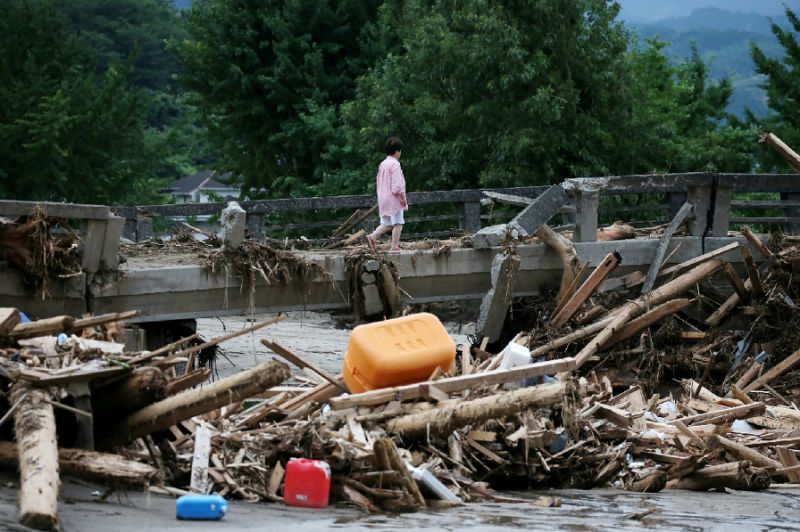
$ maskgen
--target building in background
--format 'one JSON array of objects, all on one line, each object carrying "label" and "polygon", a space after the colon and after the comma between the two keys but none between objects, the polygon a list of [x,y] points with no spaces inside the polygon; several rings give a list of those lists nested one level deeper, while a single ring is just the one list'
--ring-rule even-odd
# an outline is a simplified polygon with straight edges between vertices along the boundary
[{"label": "building in background", "polygon": [[[217,170],[206,170],[178,179],[161,191],[170,195],[175,203],[206,203],[225,200],[238,199],[240,192],[240,188],[222,183],[214,179],[217,174]],[[218,175],[223,181],[231,176],[230,172]]]}]

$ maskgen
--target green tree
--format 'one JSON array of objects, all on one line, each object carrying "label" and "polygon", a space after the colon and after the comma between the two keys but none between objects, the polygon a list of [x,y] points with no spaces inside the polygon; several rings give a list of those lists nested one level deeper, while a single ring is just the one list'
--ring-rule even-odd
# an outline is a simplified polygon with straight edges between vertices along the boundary
[{"label": "green tree", "polygon": [[384,52],[384,35],[373,23],[380,2],[375,0],[201,0],[194,4],[188,18],[188,27],[191,37],[176,47],[186,69],[184,81],[197,97],[196,102],[210,131],[213,144],[221,154],[221,165],[243,178],[245,187],[258,190],[264,187],[276,195],[286,194],[320,179],[326,170],[322,153],[337,121],[336,106],[353,97],[356,78],[365,72]]},{"label": "green tree", "polygon": [[343,106],[345,146],[333,146],[343,154],[344,170],[329,177],[329,189],[346,187],[353,191],[373,181],[379,145],[390,133],[402,137],[406,145],[404,166],[411,188],[471,187],[546,183],[572,176],[596,175],[610,170],[604,156],[612,140],[607,128],[621,119],[619,102],[624,89],[624,55],[627,44],[626,32],[615,19],[618,7],[603,0],[556,1],[516,0],[502,3],[482,0],[467,3],[445,0],[430,2],[407,0],[400,11],[383,11],[382,23],[396,27],[402,39],[403,52],[390,55],[383,64],[359,81],[357,98]]},{"label": "green tree", "polygon": [[[763,86],[766,90],[768,106],[773,113],[757,123],[762,130],[773,132],[794,149],[800,149],[800,43],[798,43],[798,34],[800,30],[800,19],[794,11],[786,7],[786,14],[792,28],[782,28],[776,24],[771,25],[771,30],[785,53],[782,59],[769,58],[758,45],[753,44],[751,48],[752,57],[758,72],[766,77]],[[775,155],[763,149],[761,162],[764,170],[788,171],[787,165]]]},{"label": "green tree", "polygon": [[127,77],[129,68],[125,65],[112,66],[99,74],[94,67],[91,54],[76,37],[51,0],[9,0],[0,19],[0,100],[3,104],[0,108],[0,196],[6,198],[63,200],[88,203],[117,203],[154,200],[159,186],[149,178],[152,162],[144,137],[144,111],[140,94],[131,89]]},{"label": "green tree", "polygon": [[643,47],[635,42],[628,55],[628,71],[624,105],[626,119],[617,130],[617,149],[612,151],[614,173],[625,174],[657,172],[728,171],[749,171],[752,166],[751,150],[741,149],[749,144],[754,130],[745,127],[725,110],[732,94],[731,81],[726,78],[715,83],[709,79],[709,67],[701,58],[696,45],[692,42],[690,58],[675,65],[671,64],[663,52],[666,43],[649,38]]}]

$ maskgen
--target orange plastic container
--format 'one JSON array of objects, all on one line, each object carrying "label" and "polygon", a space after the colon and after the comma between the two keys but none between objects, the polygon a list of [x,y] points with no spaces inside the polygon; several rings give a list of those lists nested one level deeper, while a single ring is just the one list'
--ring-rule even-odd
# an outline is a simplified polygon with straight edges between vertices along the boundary
[{"label": "orange plastic container", "polygon": [[358,393],[370,390],[425,381],[433,372],[437,366],[446,371],[452,370],[454,366],[456,347],[448,333],[437,317],[428,313],[419,313],[394,319],[362,325],[355,328],[352,332],[344,359],[344,381],[351,393]]}]

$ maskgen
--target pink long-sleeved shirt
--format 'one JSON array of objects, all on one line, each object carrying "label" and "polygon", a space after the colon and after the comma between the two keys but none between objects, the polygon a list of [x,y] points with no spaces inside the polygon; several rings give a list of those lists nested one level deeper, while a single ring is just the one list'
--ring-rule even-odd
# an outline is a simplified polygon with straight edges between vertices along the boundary
[{"label": "pink long-sleeved shirt", "polygon": [[406,202],[406,186],[404,176],[399,162],[395,157],[387,156],[385,160],[381,162],[376,178],[376,186],[379,210],[379,215],[384,216],[392,216],[401,211],[409,209]]}]

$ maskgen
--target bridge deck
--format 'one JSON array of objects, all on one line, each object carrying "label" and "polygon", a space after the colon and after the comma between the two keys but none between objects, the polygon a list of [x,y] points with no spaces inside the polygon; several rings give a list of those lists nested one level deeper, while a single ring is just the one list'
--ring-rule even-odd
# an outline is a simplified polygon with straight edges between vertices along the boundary
[{"label": "bridge deck", "polygon": [[[83,275],[53,283],[50,300],[34,300],[22,285],[18,273],[0,269],[0,289],[4,305],[14,306],[39,317],[66,313],[76,315],[86,312],[100,313],[136,309],[142,312],[139,322],[243,314],[250,311],[273,312],[304,309],[313,310],[348,308],[344,251],[309,251],[300,253],[306,259],[319,265],[328,274],[309,281],[267,285],[259,281],[252,294],[241,289],[241,280],[231,275],[209,273],[203,265],[204,259],[195,252],[138,254],[129,256],[117,276],[95,276],[91,282]],[[459,248],[443,254],[433,250],[410,250],[388,255],[398,268],[401,286],[408,296],[405,301],[414,303],[481,298],[490,287],[490,270],[493,258],[502,248],[483,249]],[[517,246],[521,262],[514,294],[520,296],[537,294],[542,283],[559,280],[562,268],[558,255],[543,244]],[[633,239],[627,240],[573,244],[581,259],[597,264],[611,251],[618,250],[622,256],[622,264],[615,275],[635,270],[646,270],[655,254],[658,239]],[[676,237],[671,240],[669,263],[681,262],[735,241],[746,242],[735,237]],[[732,251],[722,258],[733,262],[741,262],[741,254]]]}]

